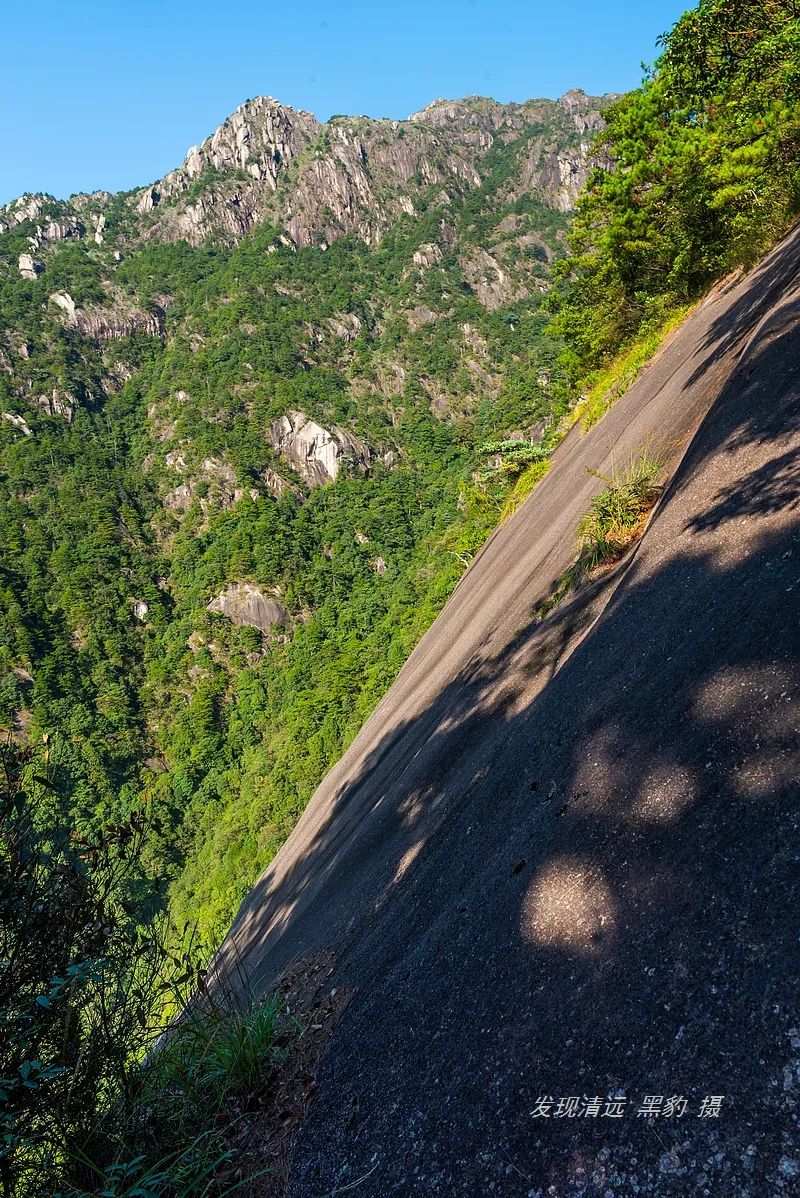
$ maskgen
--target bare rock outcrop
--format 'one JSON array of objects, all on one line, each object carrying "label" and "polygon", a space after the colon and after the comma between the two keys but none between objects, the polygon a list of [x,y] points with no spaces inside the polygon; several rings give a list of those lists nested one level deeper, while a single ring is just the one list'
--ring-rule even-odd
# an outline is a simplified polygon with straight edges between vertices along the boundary
[{"label": "bare rock outcrop", "polygon": [[[237,485],[236,472],[229,463],[214,457],[205,458],[196,468],[190,468],[181,449],[174,449],[165,454],[165,464],[183,477],[183,481],[165,495],[163,501],[165,507],[178,512],[186,512],[199,495],[202,509],[217,508],[227,509],[245,496],[245,489]],[[258,492],[253,489],[248,492],[251,499],[258,499]]]},{"label": "bare rock outcrop", "polygon": [[[323,126],[312,114],[287,107],[270,97],[258,97],[243,104],[202,144],[189,150],[183,166],[135,194],[131,202],[138,213],[149,218],[144,236],[201,243],[211,233],[236,241],[264,219],[274,220],[295,245],[326,245],[349,233],[375,244],[398,217],[417,212],[417,200],[431,187],[439,188],[440,204],[449,203],[450,194],[481,185],[481,160],[498,138],[504,142],[533,127],[543,130],[533,144],[522,187],[539,189],[543,201],[566,210],[589,171],[586,163],[591,137],[602,124],[602,101],[573,90],[557,101],[541,100],[506,105],[481,97],[436,102],[404,121],[336,117]],[[440,251],[432,242],[416,250],[414,266],[425,268],[435,262]]]},{"label": "bare rock outcrop", "polygon": [[362,329],[362,321],[355,313],[336,313],[335,316],[327,318],[325,324],[331,335],[338,339],[347,343],[355,341]]},{"label": "bare rock outcrop", "polygon": [[427,269],[441,262],[442,258],[442,252],[439,246],[435,243],[423,243],[412,253],[412,261],[415,266],[421,269]]},{"label": "bare rock outcrop", "polygon": [[20,414],[3,411],[0,415],[0,419],[4,420],[12,425],[27,437],[32,436],[32,431],[23,417]]},{"label": "bare rock outcrop", "polygon": [[284,416],[273,422],[270,428],[269,439],[273,449],[285,457],[309,485],[322,485],[336,480],[342,465],[346,462],[350,462],[363,469],[369,469],[371,457],[368,447],[352,434],[334,425],[328,430],[314,421],[302,411],[290,410]]},{"label": "bare rock outcrop", "polygon": [[514,280],[511,276],[489,252],[479,247],[472,247],[469,253],[461,256],[460,261],[466,280],[484,307],[491,312],[507,303],[524,298],[528,293],[526,289]]},{"label": "bare rock outcrop", "polygon": [[0,232],[4,232],[21,224],[26,220],[35,221],[44,210],[48,200],[46,196],[26,194],[4,206],[0,211]]},{"label": "bare rock outcrop", "polygon": [[85,227],[78,217],[72,213],[59,218],[51,220],[45,225],[37,227],[37,239],[41,242],[56,242],[82,238],[85,233]]},{"label": "bare rock outcrop", "polygon": [[[536,139],[522,171],[522,186],[538,191],[546,202],[564,212],[574,208],[577,197],[595,166],[610,168],[611,161],[607,153],[591,154],[591,145],[595,136],[603,127],[603,116],[597,100],[578,89],[571,89],[559,99],[558,104],[567,116],[577,135],[576,145],[560,149],[554,145],[552,139]],[[617,97],[609,95],[602,99],[603,106]]]},{"label": "bare rock outcrop", "polygon": [[410,332],[416,332],[426,324],[437,322],[440,314],[435,312],[426,305],[418,305],[406,311],[406,319]]},{"label": "bare rock outcrop", "polygon": [[65,292],[55,292],[49,298],[64,314],[65,321],[84,335],[99,341],[118,339],[143,334],[151,336],[159,336],[163,333],[164,321],[163,309],[157,308],[151,311],[144,311],[122,297],[115,297],[109,305],[96,305],[83,309],[78,309],[72,296]]},{"label": "bare rock outcrop", "polygon": [[18,264],[19,273],[23,279],[30,280],[35,280],[43,268],[41,263],[35,260],[32,255],[24,253],[19,255]]},{"label": "bare rock outcrop", "polygon": [[297,494],[299,489],[271,467],[267,466],[259,474],[260,479],[270,492],[278,498],[287,492]]},{"label": "bare rock outcrop", "polygon": [[77,399],[71,393],[55,386],[50,393],[34,397],[34,402],[48,415],[61,417],[69,424],[73,421],[74,413],[78,406]]},{"label": "bare rock outcrop", "polygon": [[[595,164],[608,161],[592,157],[591,141],[602,125],[602,110],[611,97],[596,98],[574,89],[557,100],[533,100],[505,105],[484,97],[437,101],[403,121],[337,116],[324,125],[308,112],[293,109],[263,95],[243,103],[201,144],[190,149],[181,167],[125,198],[136,216],[134,240],[185,240],[196,246],[212,235],[235,243],[265,220],[277,228],[274,245],[325,246],[348,234],[376,244],[398,219],[418,213],[421,203],[444,206],[487,178],[486,153],[498,144],[527,143],[504,189],[509,200],[532,191],[544,202],[566,212]],[[31,229],[24,277],[31,278],[36,253],[53,253],[64,240],[88,239],[118,262],[129,234],[109,232],[107,208],[114,198],[103,191],[60,201],[44,195],[26,195],[0,209],[0,232],[30,221]],[[440,260],[447,241],[443,233],[415,249],[409,269],[428,270]],[[99,337],[119,336],[104,326]]]},{"label": "bare rock outcrop", "polygon": [[[211,232],[222,232],[236,241],[267,214],[267,196],[275,191],[281,173],[318,135],[322,125],[311,114],[287,108],[271,97],[257,97],[239,106],[213,134],[198,146],[189,149],[184,165],[135,195],[134,206],[140,214],[156,213],[151,234],[170,239],[184,238],[197,245]],[[205,177],[208,186],[189,202],[180,204],[188,192]]]},{"label": "bare rock outcrop", "polygon": [[138,335],[159,336],[163,333],[163,314],[160,310],[152,311],[144,311],[129,304],[118,304],[108,307],[96,307],[76,312],[74,322],[76,328],[85,335],[96,340],[114,340]]},{"label": "bare rock outcrop", "polygon": [[74,299],[68,292],[60,291],[51,294],[49,299],[53,303],[65,313],[68,321],[74,322],[77,309]]},{"label": "bare rock outcrop", "polygon": [[290,625],[290,617],[285,607],[275,597],[266,595],[260,588],[248,583],[230,583],[207,604],[207,610],[225,615],[234,625],[256,627],[263,633],[268,634],[277,627],[286,628]]}]

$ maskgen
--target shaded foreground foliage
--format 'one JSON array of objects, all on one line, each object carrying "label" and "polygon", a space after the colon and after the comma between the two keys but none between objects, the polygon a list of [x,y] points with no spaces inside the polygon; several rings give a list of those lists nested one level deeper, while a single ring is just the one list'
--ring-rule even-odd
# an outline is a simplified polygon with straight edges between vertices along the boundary
[{"label": "shaded foreground foliage", "polygon": [[7,743],[3,748],[0,781],[0,1177],[5,1198],[40,1198],[50,1194],[73,1198],[231,1193],[238,1173],[230,1134],[245,1105],[267,1101],[278,1068],[300,1028],[276,997],[242,1008],[200,995],[175,1026],[170,1020],[199,980],[190,950],[177,957],[158,922],[144,926],[146,911],[137,895],[137,862],[147,825],[140,814],[91,841],[69,834],[51,769],[41,775],[31,752]]},{"label": "shaded foreground foliage", "polygon": [[[195,923],[204,950],[218,942],[257,871],[278,851],[316,786],[356,733],[494,525],[544,476],[560,418],[588,380],[587,423],[598,418],[654,347],[670,320],[724,272],[751,260],[794,218],[800,196],[800,23],[790,3],[705,0],[662,39],[662,54],[641,88],[614,104],[602,139],[616,167],[596,172],[580,203],[550,329],[538,295],[487,312],[469,288],[455,252],[424,274],[408,271],[415,250],[435,239],[442,215],[433,202],[370,248],[347,238],[326,249],[288,250],[266,226],[234,248],[144,245],[130,249],[114,280],[145,309],[159,293],[171,296],[164,343],[136,335],[102,351],[47,316],[48,294],[66,287],[80,305],[102,302],[106,262],[97,247],[66,245],[52,255],[38,280],[21,281],[14,265],[31,229],[20,227],[1,238],[0,315],[6,353],[32,397],[68,388],[79,403],[70,424],[25,402],[0,370],[1,405],[33,430],[0,421],[4,467],[0,479],[0,721],[29,749],[8,748],[2,804],[3,960],[0,991],[3,1049],[2,1178],[6,1193],[213,1193],[230,1181],[222,1109],[239,1087],[268,1087],[294,1030],[269,1003],[238,1021],[215,1011],[141,1062],[197,975],[195,954],[169,951],[182,937],[158,916],[165,905],[179,928]],[[369,476],[345,469],[333,485],[309,490],[297,479],[278,497],[262,486],[264,470],[280,465],[266,441],[271,422],[292,408],[355,430],[376,452]],[[481,244],[503,215],[536,230],[536,250],[557,256],[564,218],[504,192],[517,166],[508,147],[495,147],[483,185],[447,208],[464,244]],[[656,496],[656,472],[648,466],[611,480],[579,532],[581,569],[614,560]],[[251,582],[281,597],[293,621],[287,640],[231,625],[206,607],[211,596],[232,580]],[[214,478],[198,481],[180,517],[162,499],[177,478],[165,446],[185,452],[187,476],[224,459],[243,495],[227,505]],[[483,394],[462,358],[465,328],[500,383]],[[343,313],[358,317],[360,332],[346,346],[308,339]],[[426,319],[411,332],[404,313],[413,302]],[[445,420],[431,405],[441,392],[450,406]],[[126,381],[107,394],[108,371]]]}]

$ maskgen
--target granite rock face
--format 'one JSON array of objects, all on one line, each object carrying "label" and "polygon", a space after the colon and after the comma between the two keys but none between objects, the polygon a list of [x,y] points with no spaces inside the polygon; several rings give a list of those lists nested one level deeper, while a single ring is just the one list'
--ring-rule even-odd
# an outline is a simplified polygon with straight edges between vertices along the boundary
[{"label": "granite rock face", "polygon": [[[349,233],[375,244],[399,216],[416,213],[416,201],[432,186],[441,187],[443,196],[482,184],[482,158],[499,141],[502,145],[533,131],[521,187],[538,191],[543,201],[566,212],[591,169],[589,141],[602,124],[602,106],[607,102],[574,89],[557,101],[538,100],[506,105],[476,96],[456,101],[437,101],[404,121],[336,117],[323,126],[312,114],[287,107],[270,97],[258,97],[240,106],[207,140],[189,150],[182,166],[133,196],[135,212],[149,219],[145,236],[198,244],[213,233],[235,242],[267,217],[281,224],[295,245],[328,244]],[[438,246],[421,247],[420,267],[436,262]]]},{"label": "granite rock face", "polygon": [[18,264],[19,273],[23,279],[30,280],[35,280],[42,269],[42,265],[34,260],[32,255],[23,253],[19,255]]},{"label": "granite rock face", "polygon": [[152,311],[144,311],[121,297],[114,297],[109,305],[96,305],[80,310],[68,292],[55,292],[50,297],[51,302],[62,311],[65,322],[86,336],[98,341],[114,340],[138,335],[159,336],[163,332],[164,310],[157,308]]},{"label": "granite rock face", "polygon": [[286,415],[273,422],[270,428],[269,439],[273,449],[285,457],[301,477],[311,485],[322,485],[336,480],[342,465],[347,461],[363,469],[369,469],[371,454],[366,445],[350,433],[334,425],[331,430],[324,428],[302,412],[291,409]]},{"label": "granite rock face", "polygon": [[[356,401],[383,398],[390,426],[398,419],[398,404],[412,382],[428,395],[433,413],[445,420],[456,419],[498,393],[497,367],[487,343],[467,328],[456,349],[462,397],[455,403],[436,367],[416,372],[406,352],[390,345],[382,355],[372,352],[396,318],[393,335],[408,335],[425,355],[436,340],[447,341],[458,288],[469,289],[486,311],[497,312],[548,287],[550,263],[567,221],[540,220],[531,198],[565,214],[595,164],[609,165],[590,148],[610,97],[595,98],[575,89],[559,99],[506,104],[479,97],[437,101],[403,121],[337,116],[325,123],[265,96],[242,103],[212,135],[190,149],[182,166],[138,191],[115,196],[101,190],[61,201],[45,194],[28,194],[0,208],[0,233],[12,233],[0,268],[25,281],[22,290],[38,305],[43,282],[52,279],[43,309],[52,328],[84,360],[81,378],[44,377],[30,358],[36,343],[21,327],[0,333],[0,371],[11,376],[13,396],[70,422],[79,407],[91,407],[122,388],[133,371],[131,353],[155,348],[115,344],[143,337],[187,337],[189,353],[203,352],[210,335],[194,328],[179,301],[170,320],[166,312],[174,298],[160,293],[166,282],[137,288],[123,265],[151,243],[186,241],[195,247],[209,239],[234,245],[259,225],[267,224],[262,252],[285,255],[310,246],[322,252],[346,236],[376,245],[400,222],[425,221],[424,237],[410,245],[400,267],[403,299],[394,312],[375,294],[362,304],[345,299],[301,324],[303,366],[321,362],[349,378]],[[368,472],[373,451],[352,432],[291,410],[267,428],[266,442],[308,486],[334,482],[343,466]],[[177,514],[190,510],[196,498],[207,513],[269,490],[274,496],[299,484],[265,449],[265,459],[253,468],[259,491],[206,463],[174,480],[163,501]],[[180,414],[172,397],[164,396],[150,422],[157,440],[175,450]],[[259,373],[245,360],[230,390],[250,416]],[[72,255],[90,267],[84,280],[50,268]],[[464,202],[477,188],[485,191],[479,229]],[[242,321],[242,336],[253,336],[256,324]],[[353,365],[363,359],[370,364],[360,375]]]},{"label": "granite rock face", "polygon": [[[293,109],[263,95],[242,103],[205,141],[189,149],[183,165],[125,199],[141,226],[134,238],[171,241],[184,240],[196,246],[212,235],[235,243],[265,219],[275,223],[294,245],[329,244],[348,233],[375,244],[402,215],[415,215],[420,200],[436,186],[441,204],[465,190],[480,186],[486,174],[485,155],[495,147],[519,142],[525,165],[510,195],[535,191],[543,202],[567,212],[596,161],[590,155],[590,142],[602,125],[602,110],[613,97],[592,97],[574,88],[559,99],[504,104],[483,97],[436,101],[403,121],[337,116],[324,125],[308,112]],[[88,238],[101,247],[109,242],[106,210],[114,198],[103,191],[56,202],[44,195],[26,195],[0,209],[0,231],[31,222],[30,245],[33,254],[67,240]],[[441,249],[432,243],[419,248],[415,265],[423,270],[436,262]]]},{"label": "granite rock face", "polygon": [[256,627],[263,633],[268,634],[278,628],[287,628],[290,623],[289,615],[285,607],[273,597],[267,595],[257,587],[248,583],[230,583],[207,604],[207,610],[225,615],[234,625]]},{"label": "granite rock face", "polygon": [[177,513],[187,512],[198,495],[201,507],[206,514],[212,510],[225,510],[237,503],[247,495],[253,500],[258,498],[259,492],[252,488],[247,490],[238,484],[236,472],[228,462],[214,457],[205,458],[197,466],[190,467],[182,450],[178,448],[167,452],[164,459],[166,465],[183,479],[178,485],[164,495],[163,502],[165,507]]}]

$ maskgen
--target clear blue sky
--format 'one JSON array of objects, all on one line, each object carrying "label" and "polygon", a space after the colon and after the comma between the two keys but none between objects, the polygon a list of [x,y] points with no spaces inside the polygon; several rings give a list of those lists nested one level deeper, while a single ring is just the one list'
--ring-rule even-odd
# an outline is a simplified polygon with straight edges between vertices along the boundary
[{"label": "clear blue sky", "polygon": [[146,184],[181,163],[188,147],[204,139],[243,99],[263,93],[326,118],[335,113],[403,117],[436,98],[485,93],[503,101],[558,95],[576,85],[592,93],[626,90],[640,83],[640,63],[655,58],[655,41],[689,4],[667,0],[347,0],[343,3],[291,0],[5,0],[0,39],[0,204],[26,191],[47,191],[59,196],[100,188],[115,190]]}]

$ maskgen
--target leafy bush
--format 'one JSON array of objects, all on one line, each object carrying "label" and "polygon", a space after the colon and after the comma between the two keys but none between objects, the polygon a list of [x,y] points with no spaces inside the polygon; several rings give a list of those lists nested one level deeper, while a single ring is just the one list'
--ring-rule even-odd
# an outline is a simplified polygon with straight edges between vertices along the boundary
[{"label": "leafy bush", "polygon": [[720,273],[753,260],[782,230],[797,211],[800,194],[800,17],[792,0],[704,0],[660,40],[662,53],[640,88],[623,97],[606,112],[606,127],[596,148],[609,154],[615,169],[597,170],[580,200],[571,236],[571,253],[560,268],[569,282],[556,324],[569,343],[571,370],[577,379],[598,366],[646,325],[657,326],[677,307],[698,296]]},{"label": "leafy bush", "polygon": [[508,519],[524,501],[533,490],[539,481],[548,473],[551,463],[546,459],[535,461],[520,474],[501,509],[500,518],[501,523]]}]

